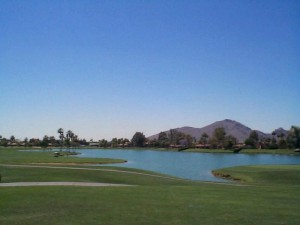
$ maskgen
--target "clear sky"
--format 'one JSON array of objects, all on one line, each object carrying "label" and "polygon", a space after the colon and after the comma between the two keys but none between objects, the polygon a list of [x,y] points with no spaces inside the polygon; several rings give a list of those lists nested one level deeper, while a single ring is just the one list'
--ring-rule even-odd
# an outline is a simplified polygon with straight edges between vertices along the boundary
[{"label": "clear sky", "polygon": [[98,140],[104,138],[122,137],[131,138],[136,131],[141,131],[147,136],[172,128],[186,126],[201,127],[226,118],[236,120],[254,129],[269,132],[279,127],[289,129],[291,125],[300,125],[300,1],[282,0],[252,0],[186,1],[144,0],[132,1],[54,0],[32,1],[0,0],[0,134],[8,138],[14,134],[16,138],[33,137],[42,138],[45,134],[57,137],[57,129],[61,127],[67,130],[71,130],[82,138]]}]

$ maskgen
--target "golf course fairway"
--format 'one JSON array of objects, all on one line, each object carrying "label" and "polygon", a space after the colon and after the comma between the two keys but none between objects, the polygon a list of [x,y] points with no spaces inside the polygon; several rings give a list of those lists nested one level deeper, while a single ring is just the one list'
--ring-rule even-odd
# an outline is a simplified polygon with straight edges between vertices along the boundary
[{"label": "golf course fairway", "polygon": [[[22,153],[1,151],[0,167],[1,183],[44,182],[81,182],[114,184],[114,186],[69,186],[59,185],[0,187],[0,225],[34,224],[55,225],[62,224],[66,225],[93,224],[105,225],[160,224],[180,225],[203,224],[207,225],[242,224],[249,225],[282,224],[295,225],[300,224],[300,216],[298,212],[300,205],[300,165],[249,166],[228,168],[214,171],[236,181],[221,183],[199,182],[185,180],[151,172],[126,168],[90,166],[80,164],[66,165],[55,165],[35,164],[36,162],[51,161],[43,154],[32,153],[31,162],[26,154],[22,163]],[[11,155],[11,162],[6,158]]]}]

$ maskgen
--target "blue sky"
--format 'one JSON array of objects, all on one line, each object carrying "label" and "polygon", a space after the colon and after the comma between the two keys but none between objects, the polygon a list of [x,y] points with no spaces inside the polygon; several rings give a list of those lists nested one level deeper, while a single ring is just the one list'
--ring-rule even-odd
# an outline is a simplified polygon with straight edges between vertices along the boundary
[{"label": "blue sky", "polygon": [[0,0],[0,80],[1,84],[0,101],[0,134],[6,138],[14,134],[17,138],[32,137],[42,137],[46,134],[57,136],[56,130],[61,127],[74,132],[82,138],[98,140],[104,138],[122,137],[131,138],[136,131],[141,131],[147,136],[172,128],[184,126],[202,127],[216,121],[228,118],[238,121],[254,129],[269,132],[279,127],[289,129],[291,125],[300,125],[300,1],[258,1],[236,0],[208,1],[78,1],[30,1]]}]

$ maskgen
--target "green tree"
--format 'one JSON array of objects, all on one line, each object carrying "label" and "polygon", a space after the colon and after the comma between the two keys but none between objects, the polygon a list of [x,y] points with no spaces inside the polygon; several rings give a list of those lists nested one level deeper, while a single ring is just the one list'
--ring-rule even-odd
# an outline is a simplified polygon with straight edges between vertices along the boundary
[{"label": "green tree", "polygon": [[49,144],[47,141],[43,140],[40,142],[40,146],[43,148],[47,148]]},{"label": "green tree", "polygon": [[171,145],[176,145],[177,143],[178,135],[178,131],[174,129],[170,129],[169,133],[169,137],[168,138],[170,142]]},{"label": "green tree", "polygon": [[276,132],[274,130],[272,133],[272,138],[270,144],[268,148],[271,149],[277,149],[278,148],[277,141],[275,137],[276,136]]},{"label": "green tree", "polygon": [[170,144],[168,136],[166,132],[160,132],[158,138],[158,143],[160,147],[168,147]]},{"label": "green tree", "polygon": [[233,148],[235,144],[236,145],[237,144],[237,140],[234,136],[230,135],[229,135],[225,137],[224,140],[224,148],[229,149]]},{"label": "green tree", "polygon": [[199,142],[199,144],[208,144],[208,138],[209,138],[208,134],[204,132],[201,136]]},{"label": "green tree", "polygon": [[56,145],[56,141],[57,142],[54,136],[50,136],[49,138],[49,142],[52,146]]},{"label": "green tree", "polygon": [[8,143],[8,141],[5,137],[4,139],[1,135],[0,144],[2,146],[7,147]]},{"label": "green tree", "polygon": [[75,134],[70,130],[68,130],[66,134],[66,143],[68,147],[71,147],[73,144],[73,142]]},{"label": "green tree", "polygon": [[257,147],[259,142],[259,138],[258,133],[254,130],[250,132],[249,137],[245,140],[245,144],[248,146],[250,146],[254,148],[256,148]]},{"label": "green tree", "polygon": [[253,130],[253,132],[252,130],[249,136],[249,138],[255,141],[256,142],[260,141],[259,140],[259,137],[257,131]]},{"label": "green tree", "polygon": [[86,139],[81,139],[77,142],[79,142],[79,145],[86,146],[88,145],[88,141],[87,143]]},{"label": "green tree", "polygon": [[211,142],[211,144],[215,147],[219,148],[223,148],[224,146],[224,142],[226,134],[225,129],[223,127],[219,127],[215,129],[213,135]]},{"label": "green tree", "polygon": [[170,129],[168,137],[169,141],[169,142],[171,145],[175,145],[179,144],[180,141],[184,139],[186,139],[186,134],[183,133],[178,131],[175,129]]},{"label": "green tree", "polygon": [[133,137],[132,136],[131,142],[134,147],[143,147],[145,145],[146,139],[145,135],[141,132],[136,132]]},{"label": "green tree", "polygon": [[64,130],[61,128],[59,128],[57,132],[59,133],[60,142],[61,148],[63,147],[64,143],[64,137],[65,139],[64,134]]},{"label": "green tree", "polygon": [[70,144],[72,148],[77,147],[79,146],[79,142],[78,135],[77,136],[74,132],[73,135],[71,139],[71,143]]},{"label": "green tree", "polygon": [[40,142],[40,146],[43,148],[47,148],[49,144],[49,138],[46,134],[43,138],[44,139]]},{"label": "green tree", "polygon": [[48,142],[49,142],[49,138],[46,134],[43,138],[43,141]]},{"label": "green tree", "polygon": [[15,136],[12,135],[10,138],[10,140],[12,143],[15,142]]},{"label": "green tree", "polygon": [[28,139],[29,138],[25,137],[23,143],[24,141],[24,144],[27,148],[28,144]]},{"label": "green tree", "polygon": [[287,139],[288,146],[291,148],[300,148],[300,127],[294,126],[292,126],[289,132]]},{"label": "green tree", "polygon": [[112,139],[111,142],[111,147],[118,147],[118,139],[116,137]]},{"label": "green tree", "polygon": [[29,145],[32,146],[40,146],[41,141],[39,139],[31,138],[29,141]]},{"label": "green tree", "polygon": [[185,143],[186,141],[186,146],[188,147],[192,147],[194,143],[194,139],[191,135],[187,134],[184,136]]},{"label": "green tree", "polygon": [[287,143],[285,139],[285,134],[283,133],[279,133],[278,135],[277,133],[278,143],[278,148],[283,149],[287,148]]},{"label": "green tree", "polygon": [[104,148],[108,147],[108,141],[104,139],[102,139],[101,141],[100,139],[99,146]]},{"label": "green tree", "polygon": [[162,147],[158,141],[157,139],[150,139],[152,140],[148,140],[148,146],[151,147]]}]

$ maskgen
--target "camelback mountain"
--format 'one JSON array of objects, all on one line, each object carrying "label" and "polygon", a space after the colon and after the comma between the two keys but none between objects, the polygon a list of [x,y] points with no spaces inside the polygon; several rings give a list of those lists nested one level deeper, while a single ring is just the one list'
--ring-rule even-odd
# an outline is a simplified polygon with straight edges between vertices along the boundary
[{"label": "camelback mountain", "polygon": [[[239,142],[243,142],[248,138],[250,133],[251,133],[252,129],[236,121],[228,119],[223,120],[215,122],[211,124],[201,128],[187,127],[187,126],[179,128],[174,129],[178,131],[190,135],[198,140],[204,132],[210,136],[208,137],[212,137],[213,135],[214,130],[219,127],[223,127],[225,129],[226,135],[231,135],[235,137],[236,137]],[[256,130],[260,138],[268,138],[272,137],[272,134],[267,134],[260,131]],[[149,136],[148,139],[153,140],[153,139],[157,139],[159,134],[154,134],[156,135]],[[289,131],[284,130],[283,128],[279,128],[274,131],[279,131],[283,133],[287,133]],[[168,135],[170,131],[165,131]]]}]

